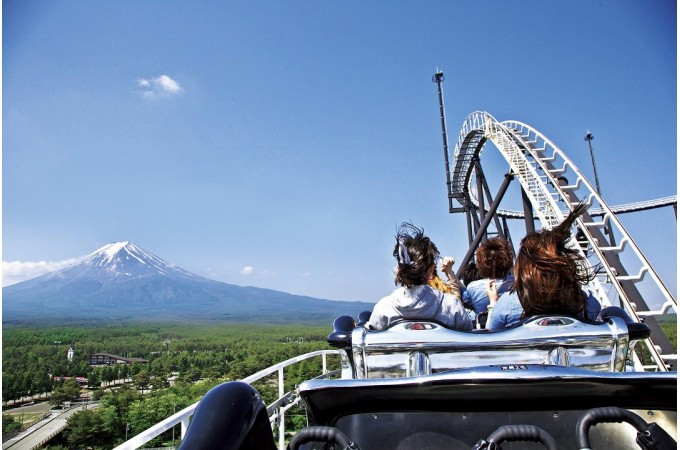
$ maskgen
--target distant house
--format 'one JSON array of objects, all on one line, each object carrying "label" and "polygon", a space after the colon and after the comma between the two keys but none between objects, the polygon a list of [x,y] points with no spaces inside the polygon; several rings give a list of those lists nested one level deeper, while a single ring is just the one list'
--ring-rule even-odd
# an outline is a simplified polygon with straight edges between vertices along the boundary
[{"label": "distant house", "polygon": [[106,353],[96,353],[90,355],[89,360],[89,366],[96,366],[109,365],[120,364],[129,365],[135,363],[140,363],[145,364],[149,362],[145,359],[139,358],[129,358],[110,354]]}]

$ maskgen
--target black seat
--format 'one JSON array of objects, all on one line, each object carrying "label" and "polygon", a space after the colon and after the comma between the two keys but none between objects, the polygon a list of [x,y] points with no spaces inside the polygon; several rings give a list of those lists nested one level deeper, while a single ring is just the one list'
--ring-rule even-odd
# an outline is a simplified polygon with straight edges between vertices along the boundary
[{"label": "black seat", "polygon": [[651,330],[648,325],[643,323],[634,321],[622,308],[614,306],[610,306],[602,309],[597,319],[599,321],[606,322],[611,317],[618,317],[624,320],[628,329],[629,338],[631,341],[636,340],[647,339],[651,334]]},{"label": "black seat", "polygon": [[352,330],[355,328],[356,324],[353,317],[344,315],[346,316],[340,316],[335,319],[333,323],[333,332],[328,335],[327,341],[332,347],[339,348],[350,348],[351,346]]}]

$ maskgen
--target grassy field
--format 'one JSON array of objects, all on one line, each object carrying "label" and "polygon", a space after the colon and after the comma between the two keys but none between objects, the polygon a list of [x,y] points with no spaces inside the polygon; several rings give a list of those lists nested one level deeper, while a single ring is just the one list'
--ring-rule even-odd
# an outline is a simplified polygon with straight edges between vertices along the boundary
[{"label": "grassy field", "polygon": [[677,315],[669,315],[667,316],[657,317],[657,321],[673,346],[677,349]]},{"label": "grassy field", "polygon": [[[666,316],[658,316],[656,319],[671,345],[675,348],[677,353],[677,315],[668,315]],[[645,366],[646,365],[653,365],[653,360],[649,351],[644,343],[640,341],[635,345],[636,352]]]},{"label": "grassy field", "polygon": [[3,415],[9,415],[13,417],[15,421],[25,424],[33,422],[37,420],[42,417],[45,413],[3,413]]}]

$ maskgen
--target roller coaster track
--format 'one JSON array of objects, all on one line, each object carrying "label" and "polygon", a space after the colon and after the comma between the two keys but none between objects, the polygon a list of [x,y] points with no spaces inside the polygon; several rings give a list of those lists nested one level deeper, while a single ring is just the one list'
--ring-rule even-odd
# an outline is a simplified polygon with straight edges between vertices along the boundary
[{"label": "roller coaster track", "polygon": [[[677,196],[669,196],[661,198],[612,206],[610,208],[611,212],[618,215],[622,214],[642,211],[664,207],[673,206],[677,206]],[[496,212],[497,216],[505,217],[509,219],[525,219],[525,214],[521,211],[503,209],[499,208]],[[594,217],[601,217],[607,212],[601,208],[594,208],[590,210],[590,215]],[[475,207],[479,209],[479,202],[474,191],[470,191],[470,198]],[[533,218],[538,219],[538,217]]]},{"label": "roller coaster track", "polygon": [[[615,214],[677,204],[675,196],[646,202],[623,205],[612,208],[605,203],[587,179],[562,150],[537,130],[517,120],[500,122],[488,113],[479,111],[471,114],[463,122],[453,154],[446,156],[447,183],[449,199],[458,201],[463,208],[454,209],[450,205],[450,211],[456,212],[476,210],[480,218],[475,217],[477,234],[483,234],[491,219],[484,221],[485,215],[493,215],[499,229],[498,217],[509,218],[525,218],[528,211],[545,228],[552,228],[562,221],[579,201],[585,201],[589,208],[577,222],[578,231],[568,244],[582,253],[599,276],[588,286],[604,306],[620,304],[636,321],[644,320],[652,329],[652,337],[645,342],[653,363],[644,365],[636,358],[639,368],[666,370],[676,362],[676,350],[669,342],[653,316],[675,312],[677,308],[676,300],[664,284]],[[484,204],[483,175],[480,156],[487,140],[492,142],[509,166],[508,179],[518,179],[525,199],[525,212],[498,209],[500,198],[487,208]],[[640,292],[637,284],[646,279],[645,295],[664,302],[657,311],[650,311]],[[613,291],[617,297],[611,301],[609,295]],[[503,188],[497,197],[501,197],[505,192]],[[650,279],[653,293],[649,294]],[[479,239],[470,246],[477,246]]]}]

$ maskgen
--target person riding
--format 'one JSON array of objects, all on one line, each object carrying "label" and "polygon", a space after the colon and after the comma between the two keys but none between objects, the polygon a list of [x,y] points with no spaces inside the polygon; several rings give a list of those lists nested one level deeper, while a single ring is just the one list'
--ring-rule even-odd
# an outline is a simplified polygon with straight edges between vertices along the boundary
[{"label": "person riding", "polygon": [[416,320],[432,320],[452,329],[467,331],[472,329],[472,324],[460,300],[460,288],[457,282],[451,283],[451,293],[444,293],[428,285],[429,278],[434,272],[439,253],[435,244],[425,235],[423,230],[409,223],[405,223],[398,227],[393,255],[398,263],[395,276],[395,284],[401,285],[394,292],[378,301],[365,327],[375,330],[384,330],[399,319]]},{"label": "person riding", "polygon": [[483,278],[479,273],[479,271],[475,262],[469,262],[467,266],[464,269],[461,276],[461,281],[467,288],[472,282]]},{"label": "person riding", "polygon": [[514,267],[514,283],[512,289],[499,296],[494,280],[489,282],[488,294],[491,302],[489,306],[489,315],[486,327],[493,330],[506,328],[519,323],[522,318],[542,314],[562,314],[595,321],[601,309],[599,301],[589,292],[584,291],[582,287],[594,278],[595,274],[590,269],[586,259],[578,248],[572,248],[569,244],[571,236],[570,228],[576,220],[587,208],[586,204],[580,203],[558,227],[528,234],[521,242]]},{"label": "person riding", "polygon": [[486,292],[488,285],[491,280],[496,280],[497,291],[499,295],[509,290],[513,282],[513,278],[510,272],[513,266],[513,257],[512,250],[509,243],[504,238],[496,237],[479,246],[475,253],[477,270],[482,278],[468,283],[462,295],[462,300],[465,307],[471,309],[477,314],[486,311],[490,302],[489,298]]}]

